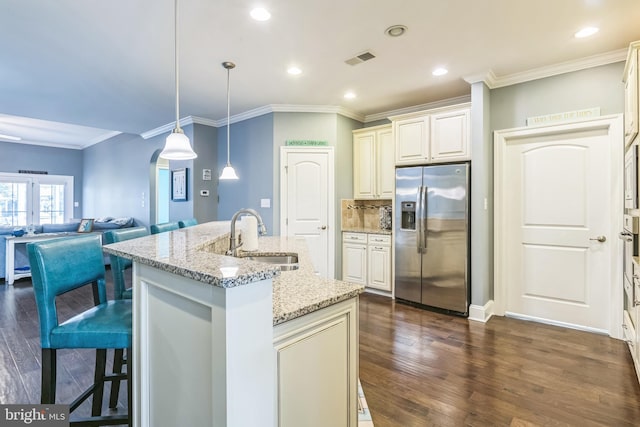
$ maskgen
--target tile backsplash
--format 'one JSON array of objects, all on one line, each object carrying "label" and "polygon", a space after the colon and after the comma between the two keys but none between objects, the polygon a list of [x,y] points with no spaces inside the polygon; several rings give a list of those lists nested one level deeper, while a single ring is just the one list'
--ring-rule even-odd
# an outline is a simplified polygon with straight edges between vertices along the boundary
[{"label": "tile backsplash", "polygon": [[390,218],[392,200],[363,200],[341,199],[341,219],[342,229],[354,230],[359,229],[384,229],[383,225],[391,229],[391,222]]}]

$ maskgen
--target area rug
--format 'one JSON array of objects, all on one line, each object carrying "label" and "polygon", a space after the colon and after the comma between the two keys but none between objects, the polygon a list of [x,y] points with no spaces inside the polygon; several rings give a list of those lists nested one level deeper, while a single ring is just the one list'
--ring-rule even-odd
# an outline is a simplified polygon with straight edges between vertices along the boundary
[{"label": "area rug", "polygon": [[359,379],[358,382],[358,427],[374,427],[371,415],[369,411],[368,407],[363,390]]}]

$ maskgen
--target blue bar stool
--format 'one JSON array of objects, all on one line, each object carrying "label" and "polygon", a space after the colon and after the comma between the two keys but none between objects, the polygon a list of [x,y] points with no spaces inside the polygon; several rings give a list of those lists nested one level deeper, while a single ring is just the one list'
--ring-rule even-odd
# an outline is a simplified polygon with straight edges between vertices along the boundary
[{"label": "blue bar stool", "polygon": [[199,224],[198,223],[197,219],[193,218],[190,219],[182,220],[181,220],[178,222],[179,226],[179,228],[184,228],[192,226]]},{"label": "blue bar stool", "polygon": [[[126,288],[124,271],[132,266],[132,261],[129,259],[110,254],[111,270],[113,276],[114,286],[114,299],[132,299],[132,288]],[[127,228],[110,230],[104,233],[103,238],[104,244],[110,244],[146,236],[150,234],[145,227],[133,227]]]},{"label": "blue bar stool", "polygon": [[[97,234],[85,236],[57,239],[31,243],[27,247],[32,273],[32,280],[39,318],[42,354],[41,404],[55,403],[56,393],[56,349],[87,348],[96,348],[94,383],[69,405],[71,413],[92,395],[92,417],[75,420],[70,424],[85,426],[131,424],[132,403],[131,384],[131,369],[128,365],[127,374],[105,375],[107,349],[126,349],[129,355],[132,343],[132,306],[130,300],[107,300],[101,236]],[[59,324],[56,303],[57,296],[84,286],[92,286],[95,306]],[[127,378],[128,394],[128,413],[121,415],[102,415],[102,402],[105,382],[117,379]]]},{"label": "blue bar stool", "polygon": [[150,230],[152,235],[153,234],[157,234],[169,231],[171,231],[179,229],[179,225],[178,222],[165,222],[167,223],[162,223],[151,225]]},{"label": "blue bar stool", "polygon": [[[129,259],[110,254],[111,269],[114,285],[114,299],[118,300],[123,299],[132,299],[132,288],[126,288],[125,271],[132,267],[132,261]],[[110,230],[104,233],[103,238],[103,244],[109,244],[129,240],[149,235],[148,230],[144,227],[133,227],[120,229]],[[124,357],[124,353],[122,349],[116,349],[114,353],[113,372],[115,374],[121,373],[123,364],[127,363],[127,358]],[[120,387],[120,379],[114,379],[111,387],[109,408],[116,408]]]}]

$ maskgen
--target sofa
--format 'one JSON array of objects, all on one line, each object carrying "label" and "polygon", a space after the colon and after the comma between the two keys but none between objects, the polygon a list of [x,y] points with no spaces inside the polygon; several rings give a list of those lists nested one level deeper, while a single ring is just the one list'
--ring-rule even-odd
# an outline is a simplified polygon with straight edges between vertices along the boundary
[{"label": "sofa", "polygon": [[[109,217],[97,218],[94,222],[92,232],[105,232],[109,230],[122,228],[133,227],[135,224],[134,218],[128,217],[116,218]],[[34,226],[36,234],[43,233],[76,233],[81,220],[75,219],[69,222],[61,224],[46,224]],[[4,226],[0,226],[0,278],[5,278],[6,250],[6,237],[11,235],[17,230],[25,230],[26,227]],[[16,245],[15,264],[16,268],[30,265],[29,264],[26,252],[26,245]],[[108,255],[104,256],[106,266],[110,263],[110,259]]]}]

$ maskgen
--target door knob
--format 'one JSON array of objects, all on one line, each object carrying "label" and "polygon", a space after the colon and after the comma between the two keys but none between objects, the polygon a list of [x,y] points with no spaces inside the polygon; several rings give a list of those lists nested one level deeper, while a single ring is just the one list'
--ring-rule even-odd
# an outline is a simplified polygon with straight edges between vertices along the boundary
[{"label": "door knob", "polygon": [[318,227],[318,229],[325,230],[328,228],[326,227],[328,226],[324,225],[320,227]]},{"label": "door knob", "polygon": [[602,243],[606,241],[606,237],[604,236],[598,236],[595,238],[590,238],[589,240],[593,241],[597,241]]},{"label": "door knob", "polygon": [[619,238],[623,240],[628,242],[632,242],[633,240],[633,236],[631,233],[624,231],[620,233],[619,234]]}]

